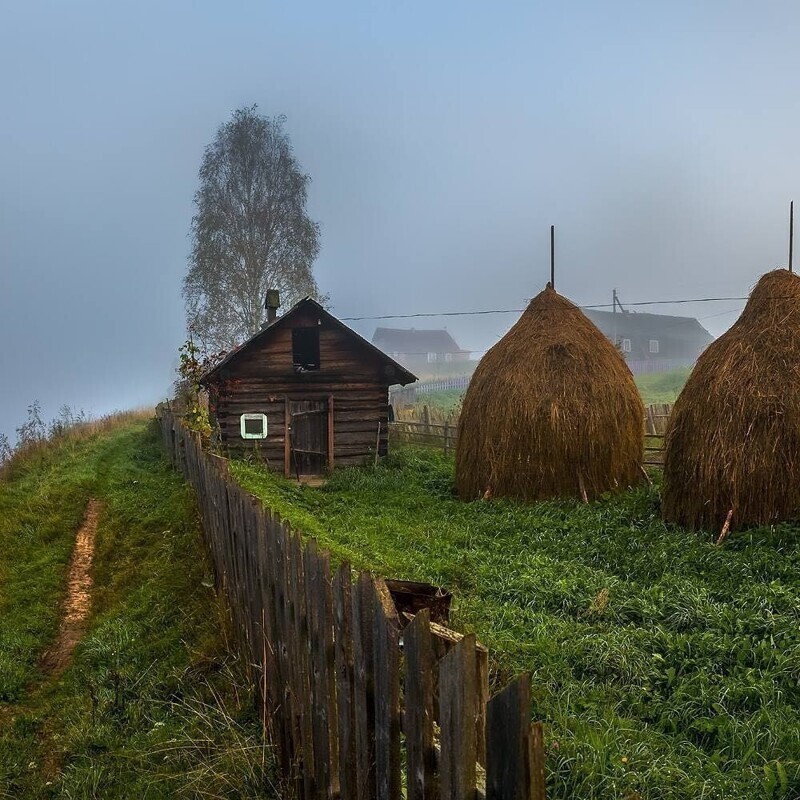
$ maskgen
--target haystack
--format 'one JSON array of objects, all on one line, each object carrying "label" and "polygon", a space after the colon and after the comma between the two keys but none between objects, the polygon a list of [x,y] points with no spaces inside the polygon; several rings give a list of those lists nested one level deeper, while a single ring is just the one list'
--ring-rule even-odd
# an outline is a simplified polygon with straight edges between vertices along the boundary
[{"label": "haystack", "polygon": [[631,485],[641,477],[644,409],[632,375],[620,353],[578,307],[547,286],[531,303],[511,330],[483,356],[466,393],[460,418],[456,462],[456,480],[459,494],[464,501],[482,497],[511,497],[531,501],[559,497],[591,497]]},{"label": "haystack", "polygon": [[701,355],[673,410],[666,436],[662,505],[664,519],[692,529],[720,530],[732,510],[731,529],[738,529],[800,517],[800,277],[780,268],[764,275],[755,287],[739,320]]}]

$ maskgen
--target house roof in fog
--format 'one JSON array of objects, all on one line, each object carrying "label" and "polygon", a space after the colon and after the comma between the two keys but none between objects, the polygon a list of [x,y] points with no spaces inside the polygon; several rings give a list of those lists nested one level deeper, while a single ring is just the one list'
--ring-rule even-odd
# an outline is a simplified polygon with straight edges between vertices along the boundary
[{"label": "house roof in fog", "polygon": [[406,355],[425,354],[429,352],[442,353],[456,353],[467,352],[462,350],[447,330],[443,329],[401,329],[377,327],[372,338],[372,343],[376,346],[389,352],[401,353]]},{"label": "house roof in fog", "polygon": [[616,313],[585,308],[584,313],[612,341],[620,342],[623,338],[631,341],[631,353],[653,358],[648,347],[651,339],[659,342],[659,357],[690,357],[695,358],[715,339],[696,318],[625,311]]}]

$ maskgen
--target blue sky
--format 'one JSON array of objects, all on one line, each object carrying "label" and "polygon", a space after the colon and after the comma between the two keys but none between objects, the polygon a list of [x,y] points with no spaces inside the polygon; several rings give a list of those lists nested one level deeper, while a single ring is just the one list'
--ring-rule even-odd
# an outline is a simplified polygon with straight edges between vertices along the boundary
[{"label": "blue sky", "polygon": [[[790,2],[644,3],[301,2],[23,3],[0,1],[0,339],[0,431],[12,432],[34,398],[52,415],[63,402],[97,412],[155,401],[167,394],[184,328],[180,283],[186,268],[192,203],[203,148],[235,107],[256,102],[264,114],[285,114],[297,157],[312,179],[308,207],[323,228],[317,277],[338,315],[518,307],[547,281],[549,224],[557,224],[558,289],[580,303],[608,302],[614,286],[624,301],[744,294],[764,270],[785,264],[788,203],[800,186],[797,155],[800,6]],[[446,323],[465,347],[478,350],[490,345],[514,320],[510,317],[448,319]],[[740,303],[664,308],[700,317],[717,334],[735,319]],[[366,322],[357,329],[370,337],[374,325]]]}]

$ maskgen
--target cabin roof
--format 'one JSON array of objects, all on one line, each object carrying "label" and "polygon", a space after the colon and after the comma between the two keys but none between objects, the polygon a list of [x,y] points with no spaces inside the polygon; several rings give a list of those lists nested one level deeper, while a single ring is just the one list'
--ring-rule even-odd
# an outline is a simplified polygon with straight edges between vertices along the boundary
[{"label": "cabin roof", "polygon": [[376,346],[358,334],[326,310],[317,301],[310,297],[305,297],[294,305],[284,314],[278,317],[270,323],[265,325],[248,339],[229,352],[221,361],[205,373],[200,380],[200,385],[205,385],[213,381],[218,372],[224,367],[229,366],[256,344],[267,340],[290,319],[299,312],[309,308],[349,336],[361,346],[374,355],[386,365],[392,365],[396,370],[394,383],[404,385],[417,381],[416,376]]},{"label": "cabin roof", "polygon": [[430,330],[418,329],[402,329],[377,327],[372,338],[374,344],[391,352],[399,352],[405,354],[416,354],[432,352],[441,353],[464,353],[448,331],[444,329],[434,329]]}]

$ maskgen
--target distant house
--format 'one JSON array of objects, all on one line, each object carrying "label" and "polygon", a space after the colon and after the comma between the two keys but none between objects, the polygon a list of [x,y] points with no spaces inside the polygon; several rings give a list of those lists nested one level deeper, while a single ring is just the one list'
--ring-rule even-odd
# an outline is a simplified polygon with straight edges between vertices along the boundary
[{"label": "distant house", "polygon": [[211,417],[227,449],[233,453],[253,453],[255,449],[271,468],[287,475],[318,475],[338,466],[358,465],[371,461],[375,453],[386,454],[388,447],[388,386],[415,382],[415,375],[342,323],[311,298],[303,299],[281,316],[276,316],[279,303],[276,291],[267,292],[267,320],[259,331],[233,351],[200,380],[208,392]]},{"label": "distant house", "polygon": [[379,326],[373,335],[372,343],[408,369],[420,374],[425,373],[438,372],[440,366],[469,361],[470,352],[461,349],[448,331],[444,329],[431,330],[383,328]]},{"label": "distant house", "polygon": [[713,337],[695,318],[625,311],[614,312],[586,309],[584,314],[620,349],[634,374],[664,372],[684,366],[691,366],[706,347],[713,341]]}]

